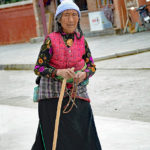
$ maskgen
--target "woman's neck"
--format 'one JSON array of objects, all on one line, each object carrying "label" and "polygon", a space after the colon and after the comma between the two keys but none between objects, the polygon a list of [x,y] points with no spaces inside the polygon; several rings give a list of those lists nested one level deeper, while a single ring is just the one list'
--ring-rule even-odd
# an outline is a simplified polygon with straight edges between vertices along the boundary
[{"label": "woman's neck", "polygon": [[65,35],[71,35],[75,33],[75,31],[70,33],[69,33],[62,31],[62,34]]}]

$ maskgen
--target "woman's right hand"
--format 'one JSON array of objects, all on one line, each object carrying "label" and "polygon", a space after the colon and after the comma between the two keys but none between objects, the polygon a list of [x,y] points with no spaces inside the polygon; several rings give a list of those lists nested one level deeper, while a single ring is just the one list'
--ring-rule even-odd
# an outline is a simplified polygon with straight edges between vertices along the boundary
[{"label": "woman's right hand", "polygon": [[75,78],[75,75],[74,68],[70,68],[66,69],[57,69],[56,75],[58,76],[62,76],[63,78],[68,79]]}]

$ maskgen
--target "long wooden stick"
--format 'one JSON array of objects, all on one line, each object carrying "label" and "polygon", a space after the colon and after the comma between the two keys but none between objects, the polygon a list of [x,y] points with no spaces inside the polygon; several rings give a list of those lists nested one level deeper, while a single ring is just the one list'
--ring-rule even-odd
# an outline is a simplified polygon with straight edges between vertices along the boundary
[{"label": "long wooden stick", "polygon": [[66,79],[64,79],[62,85],[60,94],[57,107],[57,111],[55,123],[54,135],[53,142],[52,150],[56,150],[57,141],[58,133],[59,123],[60,117],[61,107],[62,103],[65,90],[66,84]]}]

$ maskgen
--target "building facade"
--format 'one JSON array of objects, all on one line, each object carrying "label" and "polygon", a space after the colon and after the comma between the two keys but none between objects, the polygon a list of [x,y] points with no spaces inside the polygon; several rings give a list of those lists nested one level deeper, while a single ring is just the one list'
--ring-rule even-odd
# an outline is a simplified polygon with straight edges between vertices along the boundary
[{"label": "building facade", "polygon": [[[7,44],[23,42],[28,42],[31,38],[44,35],[43,24],[43,17],[41,14],[41,10],[39,6],[39,1],[41,0],[29,0],[27,1],[21,2],[14,4],[0,6],[0,44]],[[104,11],[105,14],[108,20],[112,22],[113,26],[113,28],[118,29],[122,29],[122,30],[126,27],[127,21],[130,15],[130,20],[132,21],[132,25],[136,23],[141,24],[140,18],[138,13],[136,10],[139,6],[144,5],[149,5],[148,8],[150,12],[150,0],[74,0],[74,1],[79,7],[80,8],[82,17],[81,18],[81,27],[84,32],[90,32],[89,13],[92,12],[100,11]],[[48,33],[52,32],[55,28],[54,24],[54,15],[56,11],[57,6],[60,4],[59,0],[44,0],[44,12],[45,12],[44,16],[46,16],[46,21],[45,21],[48,31]]]},{"label": "building facade", "polygon": [[17,43],[27,42],[32,38],[37,36],[36,31],[36,27],[35,29],[36,23],[33,8],[33,4],[31,0],[29,1],[25,1],[16,3],[0,5],[0,45],[6,44],[10,44]]},{"label": "building facade", "polygon": [[[90,26],[88,13],[93,12],[100,11],[104,11],[105,15],[106,15],[108,20],[112,22],[114,28],[120,29],[124,29],[125,28],[128,17],[129,15],[132,20],[132,23],[136,23],[137,21],[140,25],[140,18],[138,13],[136,10],[139,6],[147,4],[150,4],[150,0],[74,0],[74,1],[79,7],[81,11],[82,16],[81,21],[81,26],[83,31],[86,32],[84,31],[90,32]],[[60,3],[59,0],[50,0],[50,5],[46,6],[45,7],[46,16],[47,20],[47,25],[50,24],[54,24],[54,19],[53,17],[55,13],[57,7]],[[38,34],[40,37],[43,33],[42,28],[40,11],[37,11],[38,8],[35,7],[36,11],[36,12],[40,13],[36,15],[36,18],[40,18],[35,20],[38,20],[37,27]],[[51,22],[48,23],[49,17],[50,16],[52,17]],[[37,0],[34,0],[35,5],[38,6],[37,4]],[[52,30],[52,29],[48,31],[51,32]],[[148,8],[150,9],[150,5]],[[134,6],[134,10],[133,8]]]}]

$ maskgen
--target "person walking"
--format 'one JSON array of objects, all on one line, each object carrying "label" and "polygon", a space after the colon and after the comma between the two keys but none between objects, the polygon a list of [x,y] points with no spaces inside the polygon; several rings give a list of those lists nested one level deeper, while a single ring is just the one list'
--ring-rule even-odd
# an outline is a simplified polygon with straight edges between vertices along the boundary
[{"label": "person walking", "polygon": [[59,125],[58,130],[58,136],[57,141],[56,150],[102,150],[99,138],[96,129],[92,109],[90,103],[90,99],[87,92],[87,85],[89,81],[89,78],[93,76],[96,70],[96,67],[93,60],[88,44],[83,35],[80,25],[81,13],[78,6],[71,0],[61,0],[60,4],[57,8],[55,16],[56,24],[57,27],[55,32],[50,33],[45,39],[38,56],[34,71],[38,77],[37,84],[39,84],[38,97],[38,106],[39,122],[36,136],[35,141],[32,147],[32,150],[52,150],[54,134],[56,114],[58,101],[60,95],[61,87],[63,79],[66,79],[67,81],[61,108]]}]

